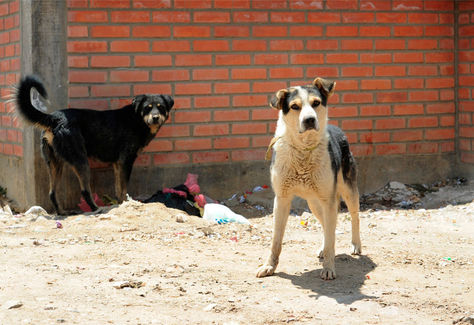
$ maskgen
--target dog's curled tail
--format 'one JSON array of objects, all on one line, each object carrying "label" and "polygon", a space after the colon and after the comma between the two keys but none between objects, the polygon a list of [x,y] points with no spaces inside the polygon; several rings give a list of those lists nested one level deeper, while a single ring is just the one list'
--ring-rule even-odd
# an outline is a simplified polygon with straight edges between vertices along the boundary
[{"label": "dog's curled tail", "polygon": [[41,97],[47,100],[47,93],[43,84],[37,76],[29,75],[21,79],[15,95],[15,100],[18,113],[22,116],[24,120],[41,128],[50,128],[55,127],[56,123],[53,117],[47,113],[47,108]]}]

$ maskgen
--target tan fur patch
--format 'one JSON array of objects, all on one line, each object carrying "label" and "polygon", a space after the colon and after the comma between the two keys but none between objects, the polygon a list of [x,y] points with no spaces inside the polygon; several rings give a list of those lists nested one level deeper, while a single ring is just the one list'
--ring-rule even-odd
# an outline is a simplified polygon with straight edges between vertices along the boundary
[{"label": "tan fur patch", "polygon": [[43,135],[43,138],[47,140],[48,144],[52,145],[54,136],[51,131],[45,131]]}]

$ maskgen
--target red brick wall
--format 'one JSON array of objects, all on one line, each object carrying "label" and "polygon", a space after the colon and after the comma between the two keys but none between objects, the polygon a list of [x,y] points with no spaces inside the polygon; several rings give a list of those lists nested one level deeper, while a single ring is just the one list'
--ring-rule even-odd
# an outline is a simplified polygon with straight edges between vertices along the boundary
[{"label": "red brick wall", "polygon": [[467,163],[474,163],[474,69],[474,15],[473,11],[474,5],[474,1],[458,2],[459,15],[458,19],[458,73],[459,77],[458,82],[458,86],[459,112],[458,116],[459,120],[459,148],[461,161]]},{"label": "red brick wall", "polygon": [[0,98],[0,155],[23,157],[22,133],[17,120],[12,115],[13,107],[12,103],[7,103],[6,101],[11,92],[10,86],[16,84],[19,78],[20,68],[20,49],[19,0],[11,1],[0,1]]},{"label": "red brick wall", "polygon": [[[68,0],[68,45],[70,106],[109,109],[128,103],[133,95],[148,92],[173,94],[176,104],[172,117],[138,161],[139,165],[221,162],[262,159],[275,127],[276,112],[268,107],[269,96],[282,87],[311,82],[316,75],[337,80],[336,95],[330,99],[330,120],[347,132],[356,156],[453,153],[455,149],[455,96],[454,1],[386,0],[132,0],[111,1],[101,0]],[[463,136],[462,145],[465,161],[472,161],[472,92],[471,65],[465,63],[460,83],[467,82],[460,90],[461,104],[468,111],[459,118],[470,136]],[[461,30],[472,36],[472,12],[461,15]],[[460,41],[468,47],[466,60],[472,61],[472,39],[468,35]]]}]

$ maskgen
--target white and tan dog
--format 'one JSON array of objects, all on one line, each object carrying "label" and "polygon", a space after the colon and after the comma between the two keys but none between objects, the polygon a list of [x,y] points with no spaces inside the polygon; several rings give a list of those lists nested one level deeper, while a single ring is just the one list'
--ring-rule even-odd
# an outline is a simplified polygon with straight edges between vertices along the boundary
[{"label": "white and tan dog", "polygon": [[334,91],[335,83],[317,77],[311,85],[292,87],[278,91],[271,100],[271,107],[280,110],[275,135],[269,147],[268,155],[272,147],[274,151],[271,168],[271,182],[275,193],[274,206],[274,226],[271,253],[266,263],[258,269],[257,277],[272,275],[278,265],[284,233],[290,210],[292,200],[295,195],[304,198],[312,212],[322,225],[324,232],[324,242],[318,256],[324,258],[321,279],[332,279],[336,278],[335,265],[335,233],[338,209],[341,196],[348,207],[352,220],[352,254],[361,254],[361,246],[359,227],[359,197],[355,161],[350,151],[348,141],[341,129],[327,123],[328,118],[327,101]]}]

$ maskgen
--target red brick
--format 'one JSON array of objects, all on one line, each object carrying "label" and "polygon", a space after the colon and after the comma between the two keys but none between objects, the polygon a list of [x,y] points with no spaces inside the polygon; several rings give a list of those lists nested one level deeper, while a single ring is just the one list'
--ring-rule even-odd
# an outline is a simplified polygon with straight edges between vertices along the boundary
[{"label": "red brick", "polygon": [[270,68],[270,78],[275,79],[282,78],[286,79],[287,78],[302,78],[303,76],[303,68],[293,67],[291,68]]},{"label": "red brick", "polygon": [[70,8],[87,8],[88,6],[88,0],[67,0],[67,7]]},{"label": "red brick", "polygon": [[266,51],[267,49],[267,42],[264,40],[233,40],[232,43],[232,49],[235,51],[249,51],[253,52],[258,51]]},{"label": "red brick", "polygon": [[350,37],[357,36],[358,34],[358,28],[355,26],[327,26],[326,29],[326,36],[331,37]]},{"label": "red brick", "polygon": [[[151,158],[150,154],[139,154],[137,158],[134,163],[134,166],[138,166],[145,167],[150,165],[151,163]],[[103,167],[97,167],[100,168],[105,168]],[[107,167],[109,167],[108,165]]]},{"label": "red brick", "polygon": [[387,155],[398,154],[402,154],[406,152],[406,145],[404,144],[380,144],[376,146],[376,154],[379,155]]},{"label": "red brick", "polygon": [[253,136],[252,139],[252,147],[256,148],[258,147],[262,147],[267,148],[272,138],[271,136]]},{"label": "red brick", "polygon": [[68,21],[71,22],[78,23],[76,22],[95,23],[108,22],[108,18],[107,13],[106,11],[75,11],[77,10],[71,11],[72,10],[68,11]]},{"label": "red brick", "polygon": [[171,0],[133,0],[133,7],[136,8],[170,8],[171,6]]},{"label": "red brick", "polygon": [[246,108],[245,110],[235,110],[215,111],[214,114],[214,121],[233,121],[231,122],[249,120],[249,112]]},{"label": "red brick", "polygon": [[392,141],[399,142],[415,141],[419,141],[422,140],[422,132],[424,131],[418,130],[404,130],[402,131],[393,131],[392,134]]},{"label": "red brick", "polygon": [[298,65],[303,64],[311,64],[309,65],[323,64],[324,62],[324,54],[320,53],[322,54],[291,54],[290,57],[290,63]]},{"label": "red brick", "polygon": [[250,33],[249,28],[248,26],[214,26],[214,36],[217,37],[223,37],[227,38],[232,37],[248,37]]},{"label": "red brick", "polygon": [[81,98],[83,99],[70,100],[69,103],[69,107],[76,108],[83,108],[92,109],[103,110],[107,109],[108,105],[108,101],[104,99],[87,99]]},{"label": "red brick", "polygon": [[176,8],[194,8],[198,9],[211,8],[212,6],[212,0],[175,0],[174,4]]},{"label": "red brick", "polygon": [[229,79],[229,74],[228,69],[221,69],[213,68],[211,69],[197,69],[193,70],[193,80],[225,80]]},{"label": "red brick", "polygon": [[360,115],[363,116],[386,116],[390,115],[390,106],[386,105],[377,105],[375,106],[361,106],[360,111]]},{"label": "red brick", "polygon": [[230,14],[227,12],[217,12],[195,11],[193,17],[193,22],[196,23],[229,23],[230,21]]},{"label": "red brick", "polygon": [[175,85],[175,94],[178,95],[185,95],[206,94],[210,94],[211,92],[211,84],[209,83],[199,83],[193,82],[195,83],[182,83],[184,84],[179,83]]},{"label": "red brick", "polygon": [[408,49],[411,50],[433,50],[438,49],[438,41],[435,39],[412,39],[408,40]]},{"label": "red brick", "polygon": [[249,87],[249,83],[245,82],[225,83],[220,82],[222,83],[216,83],[214,87],[215,87],[215,93],[218,94],[239,93],[248,93],[250,89]]},{"label": "red brick", "polygon": [[409,13],[408,16],[408,23],[413,24],[437,24],[439,23],[438,14],[436,13]]},{"label": "red brick", "polygon": [[115,11],[111,12],[111,22],[118,23],[146,23],[150,21],[150,12],[146,11]]},{"label": "red brick", "polygon": [[88,57],[86,56],[76,56],[68,55],[68,67],[73,68],[83,68],[88,67]]},{"label": "red brick", "polygon": [[217,96],[213,95],[212,97],[210,96],[199,97],[197,96],[194,97],[194,106],[197,108],[225,108],[230,106],[230,101],[228,96]]},{"label": "red brick", "polygon": [[4,143],[6,144],[3,144],[3,153],[7,155],[13,155],[14,150],[13,149],[13,145],[8,143]]},{"label": "red brick", "polygon": [[338,50],[339,48],[338,41],[336,40],[308,40],[306,44],[306,49],[311,50],[315,50],[319,51],[320,50]]},{"label": "red brick", "polygon": [[437,75],[438,71],[437,66],[433,65],[428,65],[424,64],[426,65],[414,66],[409,66],[408,69],[408,75],[413,76],[430,76]]},{"label": "red brick", "polygon": [[406,74],[406,67],[404,66],[395,66],[392,65],[388,66],[376,66],[375,69],[375,75],[378,76],[405,76]]},{"label": "red brick", "polygon": [[106,52],[107,50],[107,42],[103,41],[68,41],[67,44],[67,49],[69,53],[88,53],[95,52],[93,53],[102,52]]},{"label": "red brick", "polygon": [[270,120],[275,121],[270,124],[270,131],[274,132],[276,124],[276,121],[278,117],[278,111],[274,109],[266,108],[264,109],[256,109],[252,111],[252,120],[256,121],[263,120]]},{"label": "red brick", "polygon": [[287,36],[287,27],[285,26],[277,26],[271,25],[273,26],[254,26],[253,29],[253,36],[256,37],[283,37]]},{"label": "red brick", "polygon": [[392,58],[391,54],[385,53],[361,53],[360,56],[360,63],[363,64],[377,64],[390,63],[392,62]]},{"label": "red brick", "polygon": [[374,13],[364,12],[359,12],[353,13],[347,12],[342,15],[343,24],[344,23],[374,23],[375,21],[375,15]]},{"label": "red brick", "polygon": [[176,125],[165,124],[160,130],[161,131],[157,134],[157,138],[183,137],[190,136],[190,133],[189,126],[184,125],[180,125],[176,126]]},{"label": "red brick", "polygon": [[268,99],[266,95],[246,95],[242,96],[234,96],[233,99],[232,103],[233,107],[245,107],[266,106],[268,102]]},{"label": "red brick", "polygon": [[258,160],[260,161],[264,159],[266,150],[262,149],[261,150],[257,149],[251,150],[236,150],[232,151],[232,160],[235,161],[241,161]]},{"label": "red brick", "polygon": [[152,21],[155,23],[186,23],[191,21],[191,17],[189,12],[181,11],[157,11],[152,13]]},{"label": "red brick", "polygon": [[197,40],[193,42],[193,47],[194,51],[199,52],[209,52],[218,51],[220,52],[229,50],[229,42],[226,40]]},{"label": "red brick", "polygon": [[89,95],[89,88],[86,86],[75,86],[69,85],[68,89],[68,93],[69,97],[73,98],[82,97],[88,97]]},{"label": "red brick", "polygon": [[411,91],[409,94],[409,100],[412,101],[434,101],[439,100],[439,92],[437,91]]},{"label": "red brick", "polygon": [[271,12],[270,14],[270,18],[272,23],[304,23],[305,21],[305,13],[303,12]]},{"label": "red brick", "polygon": [[20,157],[23,157],[23,146],[19,145],[13,145],[13,155]]},{"label": "red brick", "polygon": [[[440,118],[440,126],[454,126],[455,124],[455,120],[454,116],[443,116],[441,117]],[[474,134],[473,132],[472,134]]]},{"label": "red brick", "polygon": [[455,138],[454,137],[455,133],[453,128],[449,128],[447,129],[425,130],[425,139],[432,140],[451,139]]},{"label": "red brick", "polygon": [[175,56],[175,65],[178,66],[200,66],[211,65],[212,61],[212,56],[207,54],[181,54]]},{"label": "red brick", "polygon": [[252,3],[252,8],[257,9],[283,9],[287,8],[286,0],[274,0],[270,1],[266,0],[253,0]]},{"label": "red brick", "polygon": [[176,123],[187,123],[194,122],[192,123],[205,122],[209,122],[211,119],[211,115],[209,111],[205,111],[201,110],[199,112],[193,111],[195,112],[189,112],[177,111],[175,112],[174,121]]},{"label": "red brick", "polygon": [[229,133],[229,124],[207,124],[205,125],[195,125],[194,128],[193,132],[193,136],[215,136],[228,135]]},{"label": "red brick", "polygon": [[84,71],[80,70],[70,70],[69,73],[69,82],[74,83],[103,83],[107,81],[107,72],[103,71],[94,71],[88,70]]},{"label": "red brick", "polygon": [[393,62],[396,63],[420,63],[424,61],[424,58],[423,53],[419,52],[399,52],[393,54]]},{"label": "red brick", "polygon": [[257,82],[257,81],[253,83],[253,87],[252,91],[255,93],[263,93],[276,92],[276,91],[287,87],[286,82],[276,81],[267,81]]},{"label": "red brick", "polygon": [[171,35],[171,31],[169,26],[155,26],[148,25],[144,26],[134,26],[132,30],[132,36],[135,37],[141,38],[142,37],[147,38],[151,38],[168,37]]},{"label": "red brick", "polygon": [[424,88],[424,79],[421,79],[406,78],[402,79],[395,79],[394,84],[394,89],[413,89],[417,88],[419,89]]},{"label": "red brick", "polygon": [[266,69],[262,68],[244,68],[240,69],[232,69],[231,74],[232,79],[266,79],[267,77]]},{"label": "red brick", "polygon": [[337,0],[327,0],[326,3],[326,9],[339,10],[347,9],[351,10],[358,9],[358,1],[356,0],[347,0],[343,1]]},{"label": "red brick", "polygon": [[236,9],[241,9],[250,8],[250,0],[214,0],[214,7],[217,8]]},{"label": "red brick", "polygon": [[361,133],[360,136],[360,143],[372,143],[389,142],[390,140],[390,133],[386,132],[371,132],[369,133]]},{"label": "red brick", "polygon": [[360,28],[360,32],[359,32],[361,37],[387,37],[391,36],[391,31],[390,27],[380,26],[361,26]]},{"label": "red brick", "polygon": [[112,52],[148,52],[150,47],[149,41],[138,41],[128,40],[126,41],[112,41],[110,44],[110,48]]},{"label": "red brick", "polygon": [[322,26],[290,26],[290,29],[289,36],[294,37],[322,37],[323,33],[323,29]]},{"label": "red brick", "polygon": [[449,62],[453,62],[454,60],[454,54],[451,52],[439,52],[437,53],[426,53],[425,56],[425,62],[428,63],[434,63]]},{"label": "red brick", "polygon": [[[306,77],[315,79],[314,78],[317,76],[323,76],[327,78],[334,78],[339,77],[339,75],[338,68],[334,67],[307,67],[306,70]],[[338,83],[338,90],[339,88],[339,81]]]},{"label": "red brick", "polygon": [[[426,88],[450,88],[454,87],[454,79],[452,78],[430,78],[426,80]],[[474,77],[472,79],[474,82]]]},{"label": "red brick", "polygon": [[148,71],[138,70],[140,71],[134,70],[126,70],[122,71],[111,71],[110,74],[110,81],[113,82],[142,82],[149,81],[149,73]]},{"label": "red brick", "polygon": [[263,134],[267,133],[267,124],[265,123],[247,123],[239,124],[241,123],[237,124],[232,125],[232,134],[241,134],[239,135],[246,134]]},{"label": "red brick", "polygon": [[[368,77],[373,75],[373,67],[359,66],[357,67],[343,67],[341,73],[342,71],[341,76],[346,77]],[[378,80],[371,80],[372,82],[372,86],[376,86],[378,88],[363,88],[364,86],[363,84],[361,89],[386,89],[383,82],[379,84]],[[367,86],[368,85],[366,81],[365,86]]]},{"label": "red brick", "polygon": [[372,50],[373,48],[373,40],[363,39],[359,39],[355,40],[341,40],[341,49],[344,50]]},{"label": "red brick", "polygon": [[454,4],[452,1],[446,0],[443,1],[439,0],[424,0],[425,10],[431,10],[440,11],[453,10],[454,8]]},{"label": "red brick", "polygon": [[225,151],[208,151],[206,152],[197,152],[192,154],[192,159],[194,164],[207,163],[226,162],[230,160],[230,157],[229,152]]},{"label": "red brick", "polygon": [[[145,94],[170,94],[171,92],[171,86],[168,84],[152,84],[148,83],[146,84],[134,84],[133,87],[133,93],[134,95]],[[178,101],[175,97],[175,108],[179,108],[178,107],[177,103]]]},{"label": "red brick", "polygon": [[189,41],[185,40],[162,40],[158,41],[154,41],[152,45],[152,51],[155,52],[189,52],[191,48],[190,45]]},{"label": "red brick", "polygon": [[130,96],[130,86],[126,85],[95,85],[91,86],[91,95],[95,97],[117,97]]},{"label": "red brick", "polygon": [[375,40],[375,46],[376,50],[404,50],[406,46],[405,47],[406,42],[405,40],[389,39],[383,40]]},{"label": "red brick", "polygon": [[421,154],[434,153],[438,152],[438,144],[436,143],[414,143],[408,145],[408,153]]},{"label": "red brick", "polygon": [[[359,90],[359,84],[357,80],[353,79],[351,80],[337,80],[337,91],[352,90]],[[323,76],[327,77],[326,73],[325,75],[324,73]],[[312,75],[311,76],[314,80],[314,75]]]},{"label": "red brick", "polygon": [[268,22],[268,12],[248,11],[246,12],[237,12],[233,13],[233,21],[237,23],[245,23],[249,22],[260,23]]},{"label": "red brick", "polygon": [[114,56],[106,55],[104,56],[92,56],[91,59],[91,67],[129,67],[130,65],[130,57],[128,56]]},{"label": "red brick", "polygon": [[281,65],[288,64],[288,55],[286,54],[255,54],[254,59],[254,63],[257,65]]},{"label": "red brick", "polygon": [[454,34],[454,28],[451,26],[441,26],[437,25],[439,26],[425,26],[425,36],[432,37],[447,36],[452,37]]},{"label": "red brick", "polygon": [[215,64],[218,65],[223,65],[227,66],[232,65],[250,65],[251,61],[250,55],[244,54],[217,54],[215,57]]},{"label": "red brick", "polygon": [[326,63],[331,64],[343,64],[358,63],[358,54],[356,53],[330,53],[326,54]]},{"label": "red brick", "polygon": [[153,165],[170,164],[174,165],[177,164],[185,164],[190,162],[190,158],[188,153],[178,153],[170,152],[172,153],[157,154],[153,155]]},{"label": "red brick", "polygon": [[414,117],[410,119],[409,120],[408,125],[410,128],[431,127],[437,127],[438,125],[438,118],[436,117]]},{"label": "red brick", "polygon": [[90,0],[90,7],[93,8],[129,8],[130,6],[130,1],[128,0]]},{"label": "red brick", "polygon": [[87,26],[68,26],[68,36],[69,38],[73,38],[88,37],[88,30]]},{"label": "red brick", "polygon": [[330,118],[343,117],[353,117],[358,115],[357,108],[356,106],[344,106],[340,107],[331,107],[328,112],[328,114]]},{"label": "red brick", "polygon": [[405,104],[401,105],[395,105],[394,108],[394,115],[419,115],[424,113],[424,111],[423,104]]},{"label": "red brick", "polygon": [[173,149],[173,145],[172,141],[166,140],[157,140],[155,139],[152,141],[145,147],[144,152],[159,152],[172,151]]},{"label": "red brick", "polygon": [[189,80],[189,71],[187,70],[157,70],[152,72],[152,81],[181,81],[185,80],[185,81]]},{"label": "red brick", "polygon": [[273,51],[279,51],[288,50],[290,51],[301,50],[305,47],[302,40],[271,40],[270,43],[270,50]]},{"label": "red brick", "polygon": [[375,121],[375,128],[378,129],[398,129],[405,128],[405,119],[401,118],[396,118],[398,119],[392,118],[388,118],[390,119],[380,119]]},{"label": "red brick", "polygon": [[308,15],[308,22],[311,23],[340,23],[341,21],[341,13],[335,12],[314,12],[314,11],[309,14]]},{"label": "red brick", "polygon": [[364,119],[358,119],[356,120],[343,120],[342,123],[342,129],[345,130],[357,130],[372,129],[372,120]]},{"label": "red brick", "polygon": [[429,114],[437,114],[450,113],[454,113],[455,111],[455,107],[454,103],[450,102],[446,103],[426,104],[426,112]]},{"label": "red brick", "polygon": [[138,55],[134,57],[135,66],[138,67],[151,67],[166,66],[170,66],[172,62],[171,61],[171,56],[169,55]]},{"label": "red brick", "polygon": [[470,37],[474,36],[474,26],[470,25],[468,26],[463,26],[459,27],[458,32],[460,37]]},{"label": "red brick", "polygon": [[290,0],[290,8],[293,9],[323,9],[323,0]]},{"label": "red brick", "polygon": [[381,103],[387,103],[394,102],[392,103],[406,102],[407,100],[407,93],[405,92],[380,92],[376,94],[376,102]]},{"label": "red brick", "polygon": [[213,147],[216,149],[224,149],[241,148],[245,148],[249,147],[250,143],[250,139],[247,137],[220,137],[215,139],[214,140]]}]

